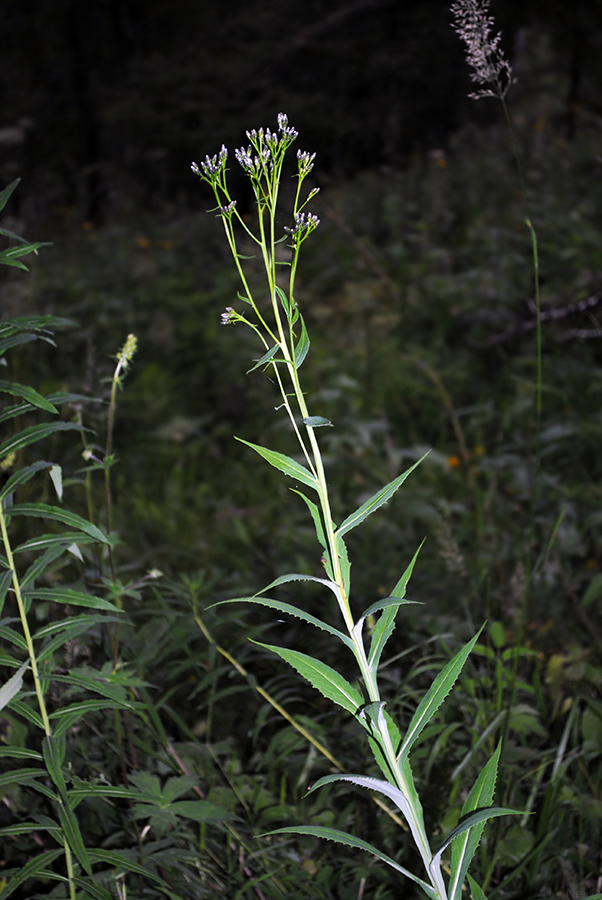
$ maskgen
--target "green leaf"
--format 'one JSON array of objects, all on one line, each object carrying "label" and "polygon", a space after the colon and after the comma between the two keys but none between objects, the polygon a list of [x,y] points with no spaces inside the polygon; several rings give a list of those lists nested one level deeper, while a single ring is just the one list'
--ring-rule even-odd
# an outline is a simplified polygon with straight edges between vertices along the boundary
[{"label": "green leaf", "polygon": [[13,876],[0,893],[0,900],[5,900],[30,878],[38,878],[42,877],[67,882],[65,876],[57,874],[49,868],[56,859],[64,853],[63,847],[49,851],[45,851],[40,855],[29,860],[26,864],[22,866],[17,874]]},{"label": "green leaf", "polygon": [[337,536],[341,536],[351,530],[362,522],[371,514],[381,507],[391,498],[413,470],[421,463],[427,454],[426,454],[406,471],[377,492],[360,506],[356,511],[345,519],[339,527],[337,531]]},{"label": "green leaf", "polygon": [[31,750],[25,748],[15,747],[0,746],[0,758],[20,758],[33,759],[39,761],[43,761],[43,757],[39,752]]},{"label": "green leaf", "polygon": [[23,701],[17,698],[13,698],[8,705],[11,711],[21,716],[33,724],[42,731],[44,731],[44,724],[40,715]]},{"label": "green leaf", "polygon": [[[395,621],[398,609],[395,605],[391,603],[380,617],[373,630],[368,660],[372,673],[376,674],[384,648],[395,627]],[[425,541],[423,541],[402,576],[393,589],[390,597],[404,599],[407,585],[419,553]],[[369,614],[368,610],[365,615]]]},{"label": "green leaf", "polygon": [[7,592],[13,580],[13,574],[12,570],[8,569],[3,574],[0,578],[0,615],[3,609]]},{"label": "green leaf", "polygon": [[57,546],[67,550],[70,544],[80,544],[97,542],[97,539],[88,534],[80,532],[63,532],[59,534],[47,534],[32,538],[17,547],[13,552],[16,553],[29,551],[46,549]]},{"label": "green leaf", "polygon": [[[37,335],[29,333],[18,333],[4,339],[0,340],[0,356],[3,356],[6,350],[18,345],[38,339]],[[26,270],[26,267],[22,264],[18,262],[8,262],[7,265],[13,265]]]},{"label": "green leaf", "polygon": [[602,573],[595,575],[590,584],[589,584],[581,601],[581,605],[585,608],[591,605],[602,593]]},{"label": "green leaf", "polygon": [[440,865],[441,855],[450,843],[465,832],[476,826],[480,825],[491,818],[509,815],[524,815],[524,812],[505,808],[495,807],[488,807],[490,808],[476,810],[461,820],[459,824],[452,830],[440,848],[434,856],[431,865],[431,870]]},{"label": "green leaf", "polygon": [[411,721],[401,748],[399,752],[399,758],[406,756],[424,728],[431,719],[452,689],[464,665],[483,628],[461,649],[436,677],[427,693],[421,700]]},{"label": "green leaf", "polygon": [[303,419],[303,424],[311,428],[321,427],[326,426],[331,426],[332,428],[332,423],[327,419],[323,417],[319,416],[311,416]]},{"label": "green leaf", "polygon": [[[260,359],[256,361],[254,366],[251,369],[247,370],[246,374],[249,374],[259,368],[268,364],[273,358],[280,348],[279,343],[265,353]],[[277,360],[281,362],[284,360]]]},{"label": "green leaf", "polygon": [[3,380],[0,380],[0,393],[8,393],[12,395],[21,397],[28,401],[31,405],[38,408],[51,413],[58,414],[57,408],[45,398],[32,388],[27,386]]},{"label": "green leaf", "polygon": [[0,689],[0,710],[4,708],[16,695],[21,690],[24,673],[29,666],[29,662],[25,662],[19,669]]},{"label": "green leaf", "polygon": [[23,768],[0,774],[0,788],[12,784],[31,785],[33,780],[37,778],[44,777],[46,773],[43,769],[37,768]]},{"label": "green leaf", "polygon": [[89,897],[93,900],[113,900],[113,896],[105,889],[93,881],[89,878],[83,878],[74,874],[73,881],[76,886],[80,888],[83,892],[82,897],[87,899]]},{"label": "green leaf", "polygon": [[77,860],[88,875],[92,877],[92,871],[91,864],[74,812],[67,806],[59,803],[58,812],[60,821],[69,846]]},{"label": "green leaf", "polygon": [[235,439],[253,449],[273,466],[283,472],[290,477],[317,490],[318,486],[316,480],[309,470],[291,458],[285,455],[254,444],[239,438]]},{"label": "green leaf", "polygon": [[32,831],[48,831],[58,838],[60,838],[61,830],[59,825],[50,826],[36,822],[23,822],[18,824],[2,828],[0,828],[0,837],[16,836],[23,834],[30,835]]},{"label": "green leaf", "polygon": [[59,501],[61,501],[63,496],[62,466],[56,464],[51,467],[50,472],[50,477],[53,483]]},{"label": "green leaf", "polygon": [[0,625],[0,637],[3,638],[23,650],[28,651],[27,643],[23,635],[17,632],[5,625]]},{"label": "green leaf", "polygon": [[[380,611],[384,611],[392,613],[393,625],[397,609],[402,605],[415,604],[419,601],[411,601],[390,596],[382,599],[371,605],[357,620],[353,630],[358,640],[361,638],[364,622],[370,616]],[[370,665],[370,656],[372,656],[372,648],[374,644],[374,634],[376,630],[376,625],[372,635],[370,655],[368,660]],[[374,670],[376,672],[378,660]],[[384,617],[380,616],[379,622]]]},{"label": "green leaf", "polygon": [[324,785],[339,781],[349,782],[384,795],[394,803],[402,813],[407,820],[411,815],[407,799],[399,788],[387,781],[368,776],[345,774],[335,774],[321,777],[310,789],[307,794]]},{"label": "green leaf", "polygon": [[[4,209],[8,200],[20,182],[22,178],[17,178],[12,182],[4,189],[0,193],[0,211]],[[25,239],[19,238],[20,241]]]},{"label": "green leaf", "polygon": [[44,439],[54,432],[71,430],[84,431],[84,427],[76,423],[70,422],[52,422],[31,426],[24,429],[15,435],[12,436],[0,445],[0,459],[31,444]]},{"label": "green leaf", "polygon": [[291,309],[289,300],[286,294],[279,286],[275,286],[275,292],[280,301],[283,308],[288,319],[290,315],[290,309]]},{"label": "green leaf", "polygon": [[294,827],[288,827],[269,832],[269,835],[288,834],[296,834],[313,836],[336,842],[354,849],[361,849],[373,855],[419,885],[432,900],[438,900],[438,895],[427,883],[404,868],[391,858],[370,844],[354,836],[338,830],[323,826],[298,826]]},{"label": "green leaf", "polygon": [[295,368],[299,369],[304,361],[310,348],[310,342],[304,320],[302,316],[300,316],[301,322],[301,334],[293,353]]},{"label": "green leaf", "polygon": [[212,803],[208,801],[178,801],[171,803],[168,807],[169,811],[177,815],[199,822],[207,822],[218,823],[224,821],[228,821],[237,818],[236,814],[217,804]]},{"label": "green leaf", "polygon": [[325,536],[320,512],[318,506],[301,492],[292,488],[294,493],[300,496],[306,504],[312,517],[318,541],[325,550],[327,547],[327,542]]},{"label": "green leaf", "polygon": [[348,556],[347,548],[345,543],[338,533],[335,536],[335,542],[343,586],[344,589],[347,596],[349,596],[350,590],[350,562]]},{"label": "green leaf", "polygon": [[48,567],[66,551],[66,547],[61,545],[55,545],[46,550],[43,554],[36,558],[32,564],[28,568],[25,574],[21,580],[21,589],[23,591],[38,578],[39,578]]},{"label": "green leaf", "polygon": [[80,607],[84,607],[92,609],[99,609],[114,612],[119,612],[119,608],[109,601],[82,592],[60,587],[54,588],[37,588],[24,592],[24,595],[31,599],[47,600],[57,603],[62,603]]},{"label": "green leaf", "polygon": [[99,672],[97,678],[92,677],[87,673],[82,673],[81,671],[75,670],[66,675],[53,675],[53,681],[72,685],[82,690],[86,690],[100,695],[115,701],[120,707],[132,709],[134,707],[126,700],[126,691],[123,685],[116,684],[111,684],[107,679],[102,677]]},{"label": "green leaf", "polygon": [[109,700],[86,700],[69,706],[53,712],[50,716],[57,724],[52,728],[55,735],[60,736],[66,731],[80,720],[86,714],[106,709],[126,708],[130,710],[134,704],[120,703]]},{"label": "green leaf", "polygon": [[32,517],[37,517],[57,521],[78,529],[85,534],[87,534],[95,540],[102,543],[109,543],[108,539],[98,527],[73,512],[49,505],[38,503],[26,503],[13,506],[10,509],[10,515],[26,515]]},{"label": "green leaf", "polygon": [[93,864],[104,862],[117,869],[121,869],[127,871],[149,878],[156,882],[162,883],[161,879],[156,876],[148,867],[138,864],[135,860],[130,858],[124,854],[95,848],[87,851],[89,860]]},{"label": "green leaf", "polygon": [[[449,900],[461,900],[463,883],[472,859],[480,841],[484,827],[484,823],[466,831],[453,842],[449,886]],[[493,800],[502,742],[500,741],[494,753],[489,759],[479,775],[462,808],[462,817],[480,808],[490,806]]]},{"label": "green leaf", "polygon": [[481,888],[478,884],[473,878],[470,874],[467,875],[471,893],[472,900],[487,900],[486,896]]},{"label": "green leaf", "polygon": [[323,662],[298,651],[252,641],[255,643],[277,654],[294,668],[315,688],[324,696],[333,701],[349,712],[355,715],[363,702],[362,694],[347,682],[338,672]]},{"label": "green leaf", "polygon": [[17,486],[30,480],[36,472],[44,468],[51,468],[53,464],[46,461],[38,461],[31,465],[19,470],[12,475],[0,491],[0,500],[12,494]]},{"label": "green leaf", "polygon": [[274,600],[268,598],[253,596],[255,597],[244,597],[227,600],[212,606],[217,606],[223,603],[245,602],[256,603],[271,608],[275,609],[287,615],[292,615],[329,633],[338,638],[347,646],[352,650],[354,645],[351,639],[339,630],[308,613],[290,604]]},{"label": "green leaf", "polygon": [[54,784],[58,789],[63,801],[66,797],[67,791],[62,769],[65,754],[66,744],[64,735],[59,736],[55,735],[45,735],[42,741],[42,748],[46,767]]}]

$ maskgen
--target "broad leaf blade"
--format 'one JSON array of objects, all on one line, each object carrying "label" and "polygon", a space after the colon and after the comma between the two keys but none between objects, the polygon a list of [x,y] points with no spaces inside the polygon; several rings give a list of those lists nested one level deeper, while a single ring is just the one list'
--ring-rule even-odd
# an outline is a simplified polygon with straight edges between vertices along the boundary
[{"label": "broad leaf blade", "polygon": [[273,466],[283,472],[290,477],[317,490],[317,484],[316,480],[309,470],[291,458],[285,455],[254,444],[239,438],[235,439],[253,449]]},{"label": "broad leaf blade", "polygon": [[323,662],[298,651],[253,641],[259,645],[277,654],[294,668],[315,688],[324,696],[332,700],[347,711],[355,715],[363,702],[362,694],[345,680],[346,679],[335,670]]},{"label": "broad leaf blade", "polygon": [[427,693],[420,702],[411,721],[399,753],[400,758],[407,756],[412,746],[452,689],[462,669],[483,628],[461,649],[436,677]]},{"label": "broad leaf blade", "polygon": [[370,515],[385,504],[395,493],[411,473],[422,461],[425,457],[424,456],[402,474],[378,491],[342,522],[337,531],[337,536],[341,536],[361,523]]}]

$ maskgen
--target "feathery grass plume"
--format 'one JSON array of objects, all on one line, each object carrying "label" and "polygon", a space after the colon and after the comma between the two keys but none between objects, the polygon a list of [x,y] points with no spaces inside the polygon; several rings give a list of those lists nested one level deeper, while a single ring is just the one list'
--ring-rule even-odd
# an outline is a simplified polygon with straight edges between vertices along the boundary
[{"label": "feathery grass plume", "polygon": [[473,99],[492,96],[503,100],[512,81],[512,70],[510,64],[504,57],[500,48],[501,32],[494,36],[490,33],[495,21],[488,14],[490,0],[456,0],[451,6],[451,11],[455,18],[455,22],[452,26],[466,45],[467,60],[472,69],[471,78],[476,84],[491,85],[491,88],[480,90],[469,95]]}]

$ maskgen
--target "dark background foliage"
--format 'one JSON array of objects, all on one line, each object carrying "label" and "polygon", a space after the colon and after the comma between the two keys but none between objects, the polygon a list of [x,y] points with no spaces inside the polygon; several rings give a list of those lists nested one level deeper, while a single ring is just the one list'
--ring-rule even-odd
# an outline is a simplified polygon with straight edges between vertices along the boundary
[{"label": "dark background foliage", "polygon": [[[25,182],[16,203],[27,217],[68,216],[96,222],[122,214],[132,203],[156,210],[202,203],[189,174],[190,160],[240,141],[245,128],[274,121],[277,111],[285,110],[311,148],[319,152],[321,177],[340,179],[368,167],[403,165],[413,151],[439,148],[469,119],[485,122],[498,116],[493,104],[476,104],[466,98],[470,84],[460,42],[451,28],[447,0],[358,0],[354,2],[237,0],[231,2],[176,0],[111,0],[87,4],[74,0],[26,0],[17,4],[3,4],[0,14],[3,62],[0,77],[0,175],[4,182],[21,175]],[[536,93],[551,69],[563,91],[560,127],[570,139],[576,133],[578,113],[600,111],[602,10],[597,0],[579,1],[508,0],[493,5],[507,55],[513,58],[518,82],[514,95]],[[528,32],[548,36],[551,51],[527,81],[521,79]]]}]

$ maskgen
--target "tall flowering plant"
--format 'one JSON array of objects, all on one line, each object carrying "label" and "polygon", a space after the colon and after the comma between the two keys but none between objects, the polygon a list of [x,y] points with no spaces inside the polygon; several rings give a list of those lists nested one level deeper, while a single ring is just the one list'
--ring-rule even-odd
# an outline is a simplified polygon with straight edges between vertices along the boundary
[{"label": "tall flowering plant", "polygon": [[[335,782],[349,782],[382,794],[398,808],[408,825],[422,861],[420,876],[377,848],[348,833],[327,827],[313,826],[280,829],[273,834],[295,833],[325,838],[350,847],[363,849],[419,885],[431,900],[458,900],[486,820],[513,811],[492,806],[500,752],[499,745],[484,767],[464,803],[460,823],[435,850],[427,834],[422,807],[410,765],[412,748],[451,690],[479,636],[468,642],[436,677],[404,729],[399,727],[388,713],[379,687],[379,665],[401,607],[411,602],[404,594],[419,552],[417,550],[390,594],[356,615],[351,606],[351,570],[345,536],[391,499],[419,463],[397,476],[337,524],[332,517],[328,484],[317,431],[333,424],[310,408],[301,384],[300,372],[311,346],[307,328],[296,298],[295,284],[301,246],[319,225],[319,219],[305,208],[319,189],[313,188],[304,199],[303,185],[314,165],[315,153],[296,152],[296,189],[288,226],[280,231],[277,216],[285,156],[298,135],[281,112],[276,131],[260,129],[247,132],[248,145],[235,151],[235,157],[250,181],[256,204],[256,226],[253,231],[239,212],[227,186],[228,151],[223,145],[219,153],[191,169],[211,187],[243,289],[238,294],[239,308],[228,307],[221,317],[225,325],[244,323],[256,333],[263,351],[250,371],[260,368],[270,371],[280,391],[282,406],[299,443],[298,458],[242,440],[244,444],[295,482],[295,490],[311,516],[321,550],[321,575],[289,574],[280,577],[252,597],[242,597],[228,602],[251,602],[300,619],[324,631],[347,648],[359,669],[358,687],[324,661],[291,648],[261,644],[296,669],[314,688],[354,717],[365,733],[381,776],[358,774],[333,774],[319,779],[310,790]],[[340,629],[270,595],[282,584],[293,581],[317,582],[334,597],[342,619]],[[239,248],[241,236],[254,245],[263,263],[265,302],[252,292]],[[277,259],[277,246],[283,242],[289,250],[287,260]],[[449,847],[451,860],[446,878],[441,860]],[[468,874],[475,899],[485,895]],[[370,634],[365,628],[368,617],[378,617]]]}]

